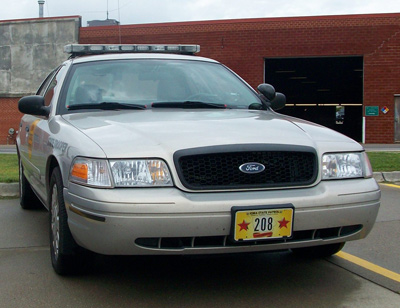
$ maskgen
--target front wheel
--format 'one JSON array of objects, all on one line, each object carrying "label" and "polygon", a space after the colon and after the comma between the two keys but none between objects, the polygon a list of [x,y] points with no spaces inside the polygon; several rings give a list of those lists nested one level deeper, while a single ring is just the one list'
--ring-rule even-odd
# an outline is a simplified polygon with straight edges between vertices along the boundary
[{"label": "front wheel", "polygon": [[296,255],[303,257],[316,258],[321,258],[328,257],[335,254],[341,250],[344,246],[345,242],[341,243],[330,244],[318,246],[299,248],[292,249],[292,252]]},{"label": "front wheel", "polygon": [[83,268],[84,262],[88,258],[83,248],[79,247],[73,238],[68,225],[68,219],[63,196],[63,184],[60,170],[57,166],[53,171],[50,181],[49,206],[50,236],[50,249],[52,265],[54,269],[58,274],[63,275],[73,274],[78,272]]}]

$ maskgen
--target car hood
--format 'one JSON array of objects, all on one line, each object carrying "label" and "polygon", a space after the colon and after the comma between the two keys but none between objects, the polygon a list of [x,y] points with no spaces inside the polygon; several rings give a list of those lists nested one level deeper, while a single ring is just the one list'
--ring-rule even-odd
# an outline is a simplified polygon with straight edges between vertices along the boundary
[{"label": "car hood", "polygon": [[63,118],[93,140],[104,152],[107,157],[112,158],[141,157],[160,157],[166,159],[178,150],[210,146],[250,144],[276,144],[309,146],[315,148],[318,152],[361,151],[362,147],[357,143],[349,138],[327,128],[302,120],[278,114],[272,111],[242,110],[227,109],[221,110],[205,110],[152,109],[148,110],[107,111],[84,113],[79,113],[64,115]]}]

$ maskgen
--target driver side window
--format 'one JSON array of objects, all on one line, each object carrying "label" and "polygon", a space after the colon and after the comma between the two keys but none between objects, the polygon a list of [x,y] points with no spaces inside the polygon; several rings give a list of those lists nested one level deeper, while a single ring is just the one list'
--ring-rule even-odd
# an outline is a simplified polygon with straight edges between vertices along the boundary
[{"label": "driver side window", "polygon": [[39,95],[43,96],[45,99],[45,106],[49,106],[51,104],[52,98],[53,98],[55,89],[58,83],[57,80],[57,76],[59,76],[59,72],[63,66],[60,66],[50,73],[46,79],[44,81],[40,87],[36,94]]}]

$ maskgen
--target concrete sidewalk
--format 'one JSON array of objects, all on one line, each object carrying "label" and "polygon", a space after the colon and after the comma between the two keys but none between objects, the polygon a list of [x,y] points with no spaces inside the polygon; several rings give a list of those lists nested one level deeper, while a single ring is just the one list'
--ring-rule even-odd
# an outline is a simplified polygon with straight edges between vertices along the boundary
[{"label": "concrete sidewalk", "polygon": [[17,153],[16,148],[16,146],[14,145],[0,145],[0,154],[15,154]]},{"label": "concrete sidewalk", "polygon": [[368,152],[375,152],[379,151],[386,152],[400,152],[400,143],[396,143],[394,144],[361,144],[365,149]]}]

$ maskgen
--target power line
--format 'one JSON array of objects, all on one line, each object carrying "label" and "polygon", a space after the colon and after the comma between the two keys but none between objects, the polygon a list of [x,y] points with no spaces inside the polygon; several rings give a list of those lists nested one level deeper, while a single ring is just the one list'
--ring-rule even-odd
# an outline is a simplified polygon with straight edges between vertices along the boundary
[{"label": "power line", "polygon": [[[120,6],[119,5],[118,3],[118,7],[119,8],[111,10],[108,12],[113,12],[121,9],[122,8],[123,8],[129,5],[134,4],[132,3],[134,2],[131,1],[127,2],[123,4]],[[119,4],[119,0],[118,1]]]},{"label": "power line", "polygon": [[44,3],[46,3],[46,7],[48,16],[50,16],[50,12],[48,6],[48,0]]}]

